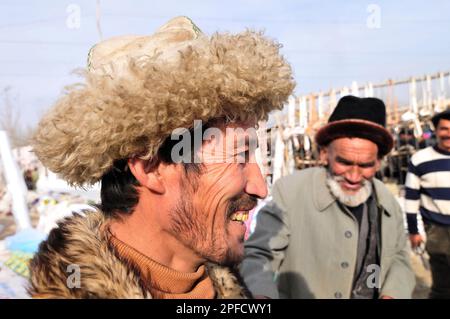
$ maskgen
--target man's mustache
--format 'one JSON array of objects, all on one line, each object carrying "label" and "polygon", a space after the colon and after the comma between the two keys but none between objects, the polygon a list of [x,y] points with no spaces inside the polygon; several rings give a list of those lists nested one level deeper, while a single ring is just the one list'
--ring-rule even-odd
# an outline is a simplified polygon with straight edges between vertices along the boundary
[{"label": "man's mustache", "polygon": [[239,195],[231,199],[227,210],[227,217],[230,217],[234,212],[239,211],[249,211],[255,207],[256,207],[257,203],[257,197],[245,193],[240,195]]},{"label": "man's mustache", "polygon": [[363,178],[361,182],[357,183],[352,183],[354,182],[349,181],[343,176],[332,175],[332,178],[337,182],[346,182],[350,184],[358,184],[362,186],[364,186],[368,181],[367,179]]}]

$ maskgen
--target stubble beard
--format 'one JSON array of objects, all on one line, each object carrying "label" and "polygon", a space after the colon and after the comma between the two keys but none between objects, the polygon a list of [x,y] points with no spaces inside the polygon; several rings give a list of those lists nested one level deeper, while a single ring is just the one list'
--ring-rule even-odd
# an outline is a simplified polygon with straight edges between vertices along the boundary
[{"label": "stubble beard", "polygon": [[208,218],[208,213],[199,210],[194,207],[193,198],[195,192],[192,187],[188,182],[182,182],[182,186],[183,192],[181,192],[180,197],[176,205],[169,213],[171,220],[169,230],[172,236],[173,236],[186,247],[193,251],[198,256],[208,261],[220,264],[227,264],[229,259],[233,259],[233,254],[230,249],[226,246],[226,237],[228,233],[226,227],[227,223],[226,216],[215,216],[218,218],[224,218],[225,234],[225,238],[217,238],[214,229],[209,229],[207,222]]},{"label": "stubble beard", "polygon": [[[244,193],[237,196],[229,201],[226,213],[221,216],[219,215],[215,218],[223,218],[223,232],[219,232],[214,229],[209,229],[208,224],[201,221],[206,221],[208,216],[207,212],[203,212],[195,209],[192,199],[194,192],[189,185],[182,185],[184,190],[180,196],[178,202],[170,213],[171,220],[170,229],[171,234],[176,238],[184,245],[206,260],[212,262],[225,266],[235,266],[242,261],[243,255],[234,251],[234,249],[228,245],[228,239],[229,234],[227,226],[231,222],[230,217],[239,207],[256,207],[257,199]],[[244,238],[239,239],[243,245]],[[221,233],[223,238],[218,237]],[[215,227],[215,223],[213,223],[212,227]]]}]

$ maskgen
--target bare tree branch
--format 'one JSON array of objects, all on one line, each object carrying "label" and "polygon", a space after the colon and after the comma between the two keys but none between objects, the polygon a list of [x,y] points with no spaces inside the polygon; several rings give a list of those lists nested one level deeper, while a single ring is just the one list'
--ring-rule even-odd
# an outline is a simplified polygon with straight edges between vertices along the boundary
[{"label": "bare tree branch", "polygon": [[3,89],[1,93],[3,97],[3,102],[0,106],[0,129],[6,131],[11,141],[12,148],[19,147],[23,146],[28,145],[32,134],[32,129],[29,127],[24,128],[21,122],[21,118],[20,109],[14,105],[10,96],[11,87],[8,86]]}]

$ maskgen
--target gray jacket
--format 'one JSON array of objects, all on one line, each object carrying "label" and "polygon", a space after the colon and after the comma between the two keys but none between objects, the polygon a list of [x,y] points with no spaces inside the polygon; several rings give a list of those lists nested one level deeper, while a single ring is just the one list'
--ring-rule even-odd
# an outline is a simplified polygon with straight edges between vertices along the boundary
[{"label": "gray jacket", "polygon": [[[326,186],[326,169],[321,167],[302,170],[279,180],[273,187],[273,200],[258,212],[256,228],[245,244],[245,257],[240,269],[245,282],[254,295],[263,295],[274,298],[350,298],[357,255],[358,235],[358,223],[354,216],[340,209],[337,202]],[[374,180],[374,187],[378,201],[377,205],[381,216],[381,267],[368,270],[374,273],[372,284],[376,284],[381,294],[397,298],[410,298],[415,284],[415,278],[411,266],[402,211],[395,198],[379,180]]]}]

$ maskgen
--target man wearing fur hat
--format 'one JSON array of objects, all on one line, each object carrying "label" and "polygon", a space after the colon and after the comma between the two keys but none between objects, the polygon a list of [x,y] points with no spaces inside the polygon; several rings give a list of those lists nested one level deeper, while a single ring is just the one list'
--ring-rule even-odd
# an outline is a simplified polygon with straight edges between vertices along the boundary
[{"label": "man wearing fur hat", "polygon": [[[31,263],[30,295],[40,298],[237,298],[249,296],[234,268],[243,257],[244,220],[258,199],[266,196],[267,190],[259,169],[253,158],[249,131],[273,109],[280,109],[294,88],[290,67],[279,53],[279,45],[260,34],[249,31],[238,34],[217,34],[207,38],[189,18],[179,17],[170,21],[151,36],[129,36],[110,39],[97,45],[90,50],[85,84],[74,88],[61,98],[40,123],[34,139],[34,149],[43,164],[73,185],[82,186],[101,182],[101,203],[96,211],[70,217],[60,222],[58,228],[52,230]],[[216,128],[216,133],[193,147],[181,156],[176,152],[179,138],[206,132],[210,128]],[[229,128],[241,129],[238,134],[228,134]],[[202,125],[194,125],[194,121],[201,121]]]},{"label": "man wearing fur hat", "polygon": [[382,159],[393,147],[392,135],[385,128],[386,116],[384,103],[380,99],[345,96],[339,102],[329,119],[328,123],[317,132],[316,141],[321,148],[320,157],[326,166],[301,170],[276,182],[272,190],[273,200],[258,212],[256,227],[245,244],[245,257],[240,269],[246,284],[253,294],[273,298],[354,298],[363,299],[386,298],[410,298],[415,284],[415,280],[410,264],[402,212],[395,198],[382,183],[374,177]]}]

